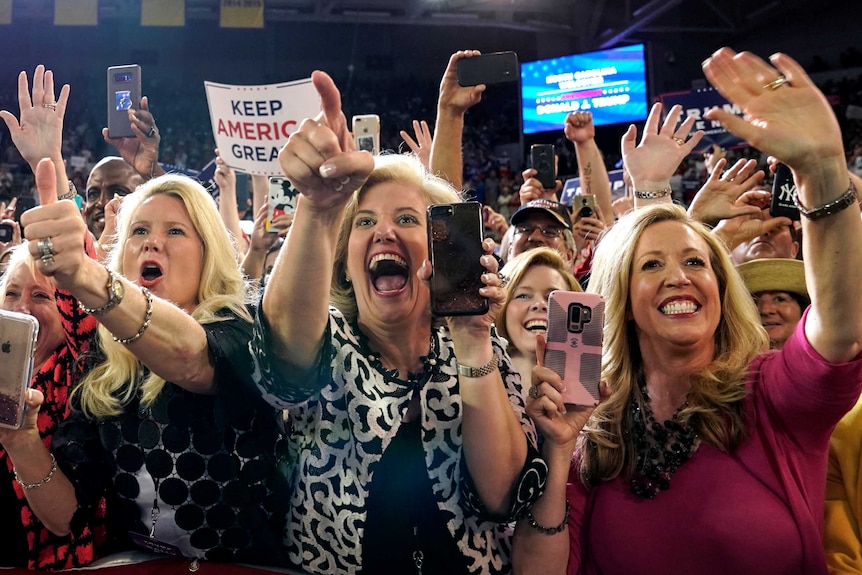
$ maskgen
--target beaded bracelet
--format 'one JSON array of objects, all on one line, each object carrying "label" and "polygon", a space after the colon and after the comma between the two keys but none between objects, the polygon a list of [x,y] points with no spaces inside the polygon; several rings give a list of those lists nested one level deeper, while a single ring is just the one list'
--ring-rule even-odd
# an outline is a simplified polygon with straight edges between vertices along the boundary
[{"label": "beaded bracelet", "polygon": [[114,341],[124,345],[128,345],[136,341],[141,338],[148,328],[150,324],[153,310],[153,299],[152,295],[148,289],[144,287],[140,287],[142,292],[146,298],[147,302],[147,307],[144,320],[136,334],[128,338],[117,338],[116,336],[112,336]]},{"label": "beaded bracelet", "polygon": [[527,518],[530,526],[544,535],[554,535],[561,532],[566,527],[570,511],[570,504],[568,500],[566,500],[566,505],[564,518],[560,524],[554,527],[546,527],[538,523],[533,516],[531,511],[528,511]]},{"label": "beaded bracelet", "polygon": [[51,460],[51,468],[46,476],[38,482],[34,483],[25,483],[19,479],[17,472],[13,471],[14,478],[24,490],[30,490],[38,488],[48,483],[51,479],[57,468],[56,460],[53,454],[50,454]]},{"label": "beaded bracelet", "polygon": [[634,190],[634,196],[638,199],[658,199],[663,198],[669,196],[672,192],[671,187],[667,186],[661,190],[651,191],[644,191]]}]

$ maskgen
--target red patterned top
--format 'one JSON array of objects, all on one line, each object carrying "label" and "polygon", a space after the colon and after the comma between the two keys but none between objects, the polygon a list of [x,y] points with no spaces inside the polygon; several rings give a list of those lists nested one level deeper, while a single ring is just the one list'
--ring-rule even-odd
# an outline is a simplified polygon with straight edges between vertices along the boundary
[{"label": "red patterned top", "polygon": [[[46,396],[39,412],[37,423],[39,432],[45,445],[50,449],[53,435],[61,421],[66,419],[69,412],[68,397],[73,385],[80,380],[81,374],[78,359],[87,350],[94,338],[98,322],[92,317],[80,311],[77,300],[67,292],[56,290],[55,296],[63,327],[66,334],[66,340],[39,368],[31,380],[32,387],[41,391]],[[60,570],[88,565],[95,560],[98,546],[106,540],[104,499],[94,520],[85,525],[72,525],[72,533],[66,536],[58,536],[51,533],[36,516],[28,504],[23,490],[13,477],[13,466],[5,450],[0,445],[0,480],[12,485],[17,501],[4,504],[4,508],[18,508],[26,540],[26,564],[14,565],[32,570]],[[3,564],[8,564],[9,556],[21,556],[22,550],[14,551],[6,547],[0,554]],[[7,487],[0,495],[11,497],[12,493]]]}]

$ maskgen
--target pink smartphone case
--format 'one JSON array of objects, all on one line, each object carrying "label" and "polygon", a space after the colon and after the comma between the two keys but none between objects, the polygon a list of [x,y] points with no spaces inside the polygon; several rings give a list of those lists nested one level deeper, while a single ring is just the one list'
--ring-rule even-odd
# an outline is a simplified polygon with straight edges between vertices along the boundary
[{"label": "pink smartphone case", "polygon": [[597,405],[599,398],[603,337],[604,309],[605,304],[601,296],[594,294],[556,290],[549,295],[547,341],[544,359],[544,365],[560,375],[566,388],[562,394],[565,403],[579,405]]}]

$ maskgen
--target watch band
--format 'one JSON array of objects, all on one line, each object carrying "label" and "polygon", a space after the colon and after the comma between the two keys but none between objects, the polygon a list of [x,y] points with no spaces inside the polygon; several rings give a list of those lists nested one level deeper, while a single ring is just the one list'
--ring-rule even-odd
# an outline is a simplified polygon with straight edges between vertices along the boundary
[{"label": "watch band", "polygon": [[857,192],[856,188],[852,180],[850,180],[848,190],[837,199],[811,209],[806,209],[801,203],[798,198],[798,194],[793,193],[793,200],[801,215],[805,216],[808,220],[817,220],[839,212],[854,204],[858,201]]},{"label": "watch band", "polygon": [[459,376],[471,378],[478,378],[489,374],[498,368],[499,361],[499,357],[495,351],[490,361],[484,365],[478,368],[465,366],[459,363],[457,364],[457,368]]},{"label": "watch band", "polygon": [[[79,301],[79,308],[85,313],[91,315],[101,315],[106,313],[120,304],[124,296],[124,289],[122,289],[122,284],[115,273],[106,267],[109,277],[106,285],[106,289],[108,294],[108,302],[103,306],[96,308],[89,308]],[[118,282],[120,285],[119,290],[117,286]]]}]

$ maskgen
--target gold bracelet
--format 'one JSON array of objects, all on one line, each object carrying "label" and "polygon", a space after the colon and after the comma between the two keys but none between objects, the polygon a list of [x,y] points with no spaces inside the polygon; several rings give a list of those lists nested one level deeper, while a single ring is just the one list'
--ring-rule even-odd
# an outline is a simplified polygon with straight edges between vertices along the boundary
[{"label": "gold bracelet", "polygon": [[146,298],[147,302],[147,307],[144,320],[136,334],[128,338],[117,338],[116,336],[112,336],[114,341],[124,345],[128,345],[136,341],[141,338],[148,328],[150,324],[153,310],[153,298],[151,293],[146,287],[141,287],[142,292]]},{"label": "gold bracelet", "polygon": [[457,365],[457,369],[459,376],[474,378],[478,378],[492,373],[498,366],[499,362],[499,358],[496,352],[494,350],[491,360],[483,366],[477,368],[473,367],[465,366],[459,363]]},{"label": "gold bracelet", "polygon": [[13,471],[14,478],[24,490],[30,490],[38,488],[50,482],[57,468],[57,463],[53,454],[49,453],[51,460],[51,467],[47,475],[37,483],[26,483],[21,481],[16,471]]}]

